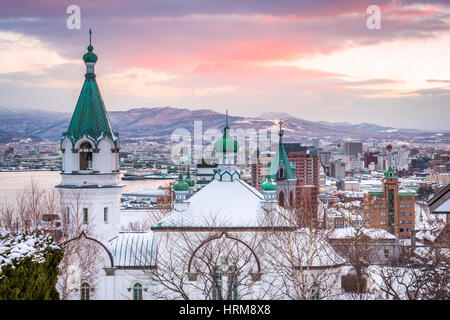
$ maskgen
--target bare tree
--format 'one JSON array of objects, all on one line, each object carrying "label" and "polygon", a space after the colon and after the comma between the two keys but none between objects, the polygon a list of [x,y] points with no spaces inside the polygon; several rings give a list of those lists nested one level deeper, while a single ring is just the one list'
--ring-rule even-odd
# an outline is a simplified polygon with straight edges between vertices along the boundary
[{"label": "bare tree", "polygon": [[259,278],[258,271],[261,266],[256,252],[263,239],[260,235],[249,230],[240,232],[234,232],[222,227],[218,220],[213,218],[203,230],[183,230],[166,232],[158,231],[159,243],[157,269],[146,272],[147,276],[157,283],[159,287],[157,297],[163,299],[211,299],[215,300],[230,299],[261,298],[261,291],[254,288],[258,286]]},{"label": "bare tree", "polygon": [[81,284],[85,282],[89,284],[92,291],[98,286],[98,281],[104,265],[102,250],[97,243],[80,236],[83,232],[87,235],[92,235],[92,215],[88,216],[88,221],[85,221],[84,210],[90,211],[92,207],[92,202],[88,194],[80,190],[75,190],[66,191],[65,196],[72,200],[61,205],[62,237],[61,242],[64,243],[65,253],[59,267],[60,271],[60,276],[57,284],[57,288],[61,295],[61,299],[69,299],[74,298],[79,289]]},{"label": "bare tree", "polygon": [[296,226],[295,212],[288,210],[283,210],[279,212],[265,212],[265,219],[270,221],[274,229],[266,237],[264,248],[264,264],[268,275],[265,279],[272,278],[270,284],[272,288],[271,292],[275,293],[272,299],[289,299],[298,300],[321,299],[335,299],[339,297],[339,283],[341,272],[340,267],[344,264],[344,260],[338,255],[326,241],[327,230],[315,228],[287,228],[283,230],[278,228],[283,225],[288,226]]}]

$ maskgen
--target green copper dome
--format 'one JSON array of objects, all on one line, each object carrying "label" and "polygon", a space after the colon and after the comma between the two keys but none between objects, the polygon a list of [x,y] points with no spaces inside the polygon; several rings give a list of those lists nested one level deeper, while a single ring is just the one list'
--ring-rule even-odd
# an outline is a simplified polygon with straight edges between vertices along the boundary
[{"label": "green copper dome", "polygon": [[173,185],[173,190],[176,191],[188,191],[189,187],[189,185],[187,183],[183,181],[183,177],[181,173],[180,173],[178,182]]},{"label": "green copper dome", "polygon": [[227,125],[224,129],[224,134],[221,138],[216,141],[214,146],[216,153],[228,153],[232,152],[233,153],[237,153],[238,149],[238,142],[231,137],[229,133],[229,129]]},{"label": "green copper dome", "polygon": [[277,189],[277,185],[275,181],[273,181],[270,175],[268,176],[262,180],[262,190],[265,191],[274,191]]},{"label": "green copper dome", "polygon": [[192,181],[190,174],[190,172],[188,169],[187,173],[186,178],[184,181],[188,184],[189,187],[194,187],[195,183],[193,179]]},{"label": "green copper dome", "polygon": [[91,45],[87,46],[88,52],[83,55],[83,58],[84,62],[93,62],[93,63],[97,62],[98,58],[96,54],[94,53],[93,52],[93,46]]}]

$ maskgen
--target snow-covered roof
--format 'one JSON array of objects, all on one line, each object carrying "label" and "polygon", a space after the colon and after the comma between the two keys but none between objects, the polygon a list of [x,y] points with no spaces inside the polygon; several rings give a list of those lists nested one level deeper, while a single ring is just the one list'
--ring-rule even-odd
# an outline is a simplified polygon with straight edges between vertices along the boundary
[{"label": "snow-covered roof", "polygon": [[303,228],[296,231],[299,242],[302,244],[301,247],[300,254],[304,255],[302,260],[306,262],[309,267],[317,267],[334,266],[341,265],[346,263],[345,259],[338,254],[327,241],[324,240],[323,234],[315,234],[307,228]]},{"label": "snow-covered roof", "polygon": [[447,200],[434,210],[433,213],[449,213],[450,211],[450,199],[447,199]]},{"label": "snow-covered roof", "polygon": [[[365,235],[374,240],[394,240],[396,239],[395,235],[391,234],[384,229],[372,228],[362,228],[360,231]],[[354,237],[356,233],[356,229],[352,227],[336,229],[333,229],[328,236],[329,239],[350,239]]]},{"label": "snow-covered roof", "polygon": [[150,231],[148,232],[121,232],[115,237],[109,241],[109,245],[114,258],[114,267],[151,267],[156,265],[157,251],[157,242],[156,235]]},{"label": "snow-covered roof", "polygon": [[[152,227],[153,229],[164,228],[175,228],[234,227],[261,227],[260,218],[264,211],[262,205],[264,198],[260,192],[238,178],[232,181],[225,181],[213,180],[207,185],[187,200],[188,206],[182,210],[173,210]],[[278,208],[278,204],[273,204],[274,209]]]}]

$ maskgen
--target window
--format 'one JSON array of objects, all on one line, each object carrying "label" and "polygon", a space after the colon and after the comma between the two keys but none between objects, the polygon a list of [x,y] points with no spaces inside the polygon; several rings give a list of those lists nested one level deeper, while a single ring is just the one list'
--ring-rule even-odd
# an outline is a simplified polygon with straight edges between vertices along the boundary
[{"label": "window", "polygon": [[377,209],[378,207],[378,205],[374,205],[374,208]]},{"label": "window", "polygon": [[400,204],[400,208],[404,208],[404,204]]},{"label": "window", "polygon": [[213,280],[212,295],[212,300],[219,300],[219,298],[222,298],[222,274],[219,268],[216,268]]},{"label": "window", "polygon": [[407,220],[406,224],[407,222],[407,224],[411,224],[411,220]]},{"label": "window", "polygon": [[404,232],[404,230],[405,229],[401,228],[400,227],[399,232]]},{"label": "window", "polygon": [[407,216],[412,216],[412,214],[413,213],[409,212],[408,211]]},{"label": "window", "polygon": [[380,206],[381,208],[385,208],[385,204],[381,204]]},{"label": "window", "polygon": [[88,142],[83,142],[80,146],[79,160],[79,164],[80,170],[92,170],[92,147],[90,143]]},{"label": "window", "polygon": [[401,211],[400,216],[405,216],[405,214],[406,213],[402,212]]},{"label": "window", "polygon": [[65,223],[68,224],[70,223],[70,208],[68,207],[66,207],[65,216]]},{"label": "window", "polygon": [[87,282],[83,282],[81,286],[80,293],[80,300],[90,300],[90,286]]},{"label": "window", "polygon": [[108,223],[108,207],[104,207],[104,223]]},{"label": "window", "polygon": [[316,284],[312,286],[311,299],[314,300],[320,300],[320,287]]},{"label": "window", "polygon": [[142,284],[138,283],[135,283],[133,286],[133,300],[143,300],[142,297]]},{"label": "window", "polygon": [[402,196],[400,196],[400,200],[404,200],[404,197]]},{"label": "window", "polygon": [[407,232],[411,232],[411,229],[409,228],[406,229]]},{"label": "window", "polygon": [[384,256],[386,259],[389,258],[389,251],[390,250],[386,249],[384,251]]},{"label": "window", "polygon": [[382,220],[381,223],[382,225],[386,224],[386,221]]},{"label": "window", "polygon": [[228,295],[227,299],[230,300],[236,300],[238,299],[238,295],[237,288],[238,290],[237,281],[237,275],[234,267],[230,267],[230,268],[227,275],[228,277]]},{"label": "window", "polygon": [[83,208],[83,224],[88,224],[88,208]]},{"label": "window", "polygon": [[407,200],[412,200],[412,198],[413,197],[409,196],[408,195]]},{"label": "window", "polygon": [[404,220],[400,220],[400,224],[404,224],[406,222]]},{"label": "window", "polygon": [[412,205],[411,204],[407,204],[407,208],[412,208]]},{"label": "window", "polygon": [[386,214],[387,213],[383,212],[382,211],[381,216],[385,217],[383,216],[386,216]]}]

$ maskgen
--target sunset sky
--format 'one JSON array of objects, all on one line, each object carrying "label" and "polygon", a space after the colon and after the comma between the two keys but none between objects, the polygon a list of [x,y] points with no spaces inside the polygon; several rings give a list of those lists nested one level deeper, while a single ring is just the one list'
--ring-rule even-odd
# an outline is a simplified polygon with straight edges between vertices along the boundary
[{"label": "sunset sky", "polygon": [[[82,59],[89,41],[88,29],[92,27],[94,51],[99,58],[96,68],[97,79],[108,110],[125,110],[138,107],[173,106],[193,109],[208,108],[224,113],[227,107],[232,115],[257,116],[265,111],[286,112],[306,120],[356,123],[369,122],[402,128],[435,129],[450,130],[450,0],[433,1],[419,0],[345,0],[329,1],[219,0],[103,1],[0,0],[0,107],[27,108],[72,112],[81,88],[85,71]],[[81,30],[71,30],[66,27],[66,8],[73,3],[81,8]],[[381,7],[381,30],[369,30],[366,25],[368,6],[373,4]]]}]

